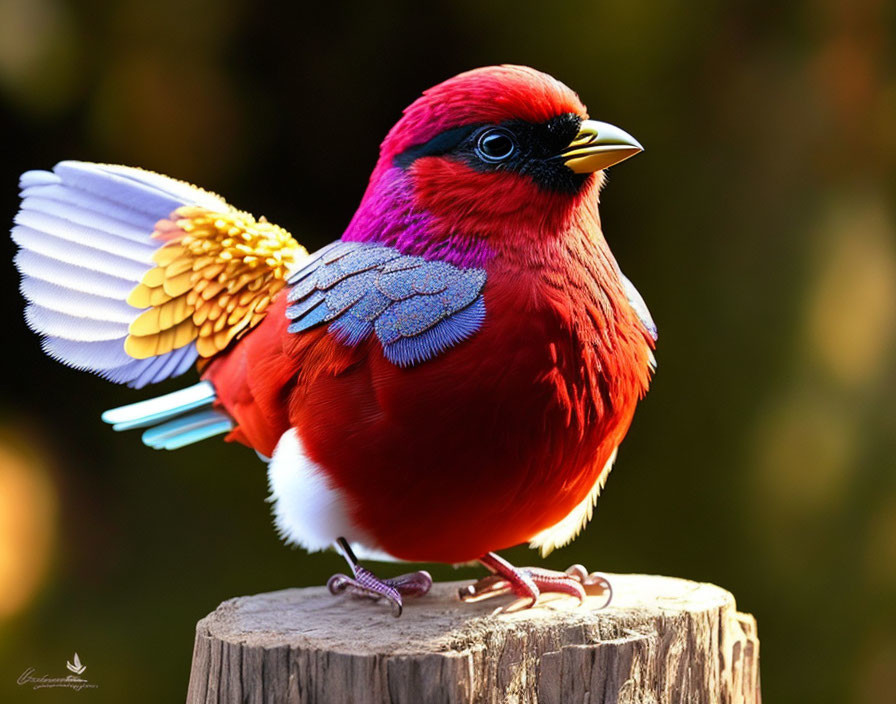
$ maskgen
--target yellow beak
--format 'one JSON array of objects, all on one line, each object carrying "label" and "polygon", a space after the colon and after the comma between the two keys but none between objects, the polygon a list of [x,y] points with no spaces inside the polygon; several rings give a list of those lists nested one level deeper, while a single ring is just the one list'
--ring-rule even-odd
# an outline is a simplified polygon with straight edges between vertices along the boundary
[{"label": "yellow beak", "polygon": [[624,131],[608,123],[591,120],[584,120],[575,138],[560,155],[566,165],[575,173],[589,173],[603,170],[643,151],[642,145],[633,137]]}]

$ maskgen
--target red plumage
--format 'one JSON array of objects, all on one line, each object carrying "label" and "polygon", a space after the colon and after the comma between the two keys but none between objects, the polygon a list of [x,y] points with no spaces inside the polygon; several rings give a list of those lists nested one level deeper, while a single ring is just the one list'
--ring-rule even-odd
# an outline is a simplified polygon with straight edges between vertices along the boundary
[{"label": "red plumage", "polygon": [[[286,331],[285,292],[261,325],[206,371],[224,407],[240,424],[230,436],[270,456],[282,432],[295,427],[310,457],[349,498],[353,519],[388,553],[407,560],[461,562],[528,540],[561,520],[588,496],[629,426],[637,400],[648,388],[652,339],[627,299],[616,265],[602,234],[596,205],[602,177],[597,173],[576,195],[559,197],[514,172],[479,172],[458,161],[429,156],[412,165],[415,206],[434,216],[431,242],[465,233],[487,243],[490,251],[484,295],[487,317],[482,329],[470,339],[418,366],[403,369],[387,361],[375,339],[351,349],[320,328],[297,336]],[[501,68],[452,93],[450,82],[431,90],[410,108],[388,137],[365,200],[378,197],[378,179],[396,153],[453,125],[512,118],[541,121],[568,111],[584,116],[584,108],[567,88],[541,74]]]},{"label": "red plumage", "polygon": [[616,127],[591,119],[571,89],[532,68],[501,66],[468,71],[428,90],[408,108],[385,139],[363,200],[341,239],[312,256],[284,229],[237,210],[216,195],[157,174],[122,166],[68,162],[22,175],[22,204],[13,229],[28,321],[48,353],[65,363],[138,388],[184,373],[198,363],[204,382],[106,412],[102,417],[116,429],[145,428],[142,439],[149,447],[173,449],[229,431],[228,440],[244,443],[267,457],[275,522],[284,538],[314,551],[335,545],[348,560],[353,576],[334,575],[329,589],[388,599],[399,614],[403,597],[424,595],[432,581],[425,571],[381,580],[360,564],[355,551],[419,561],[462,562],[478,559],[495,574],[464,591],[463,598],[476,599],[510,591],[533,605],[543,590],[579,597],[610,590],[605,580],[578,567],[566,573],[514,568],[492,552],[526,541],[547,551],[572,539],[587,519],[650,377],[655,329],[638,291],[622,275],[601,232],[598,204],[604,169],[642,150],[636,139]]}]

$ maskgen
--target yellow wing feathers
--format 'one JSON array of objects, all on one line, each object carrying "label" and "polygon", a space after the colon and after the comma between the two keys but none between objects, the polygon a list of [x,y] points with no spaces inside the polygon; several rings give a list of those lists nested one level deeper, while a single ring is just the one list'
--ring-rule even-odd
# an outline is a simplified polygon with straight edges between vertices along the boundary
[{"label": "yellow wing feathers", "polygon": [[240,211],[214,212],[200,207],[184,206],[176,210],[170,217],[157,223],[152,237],[166,242],[153,256],[155,267],[149,270],[128,296],[127,302],[138,309],[149,308],[130,324],[125,344],[126,353],[137,360],[154,357],[182,347],[194,341],[200,357],[207,358],[217,354],[259,322],[276,294],[284,287],[290,269],[308,253],[288,232],[278,226]]}]

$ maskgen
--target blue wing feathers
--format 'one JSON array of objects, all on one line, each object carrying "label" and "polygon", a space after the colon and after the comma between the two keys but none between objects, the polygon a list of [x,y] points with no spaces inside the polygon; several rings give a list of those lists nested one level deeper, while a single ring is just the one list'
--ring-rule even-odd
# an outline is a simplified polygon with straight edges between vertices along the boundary
[{"label": "blue wing feathers", "polygon": [[370,271],[363,271],[355,275],[348,276],[330,289],[326,295],[326,303],[331,312],[327,319],[332,319],[340,315],[359,301],[376,283],[377,273]]},{"label": "blue wing feathers", "polygon": [[294,320],[303,316],[325,300],[326,296],[323,292],[314,290],[305,298],[289,306],[286,310],[287,319]]},{"label": "blue wing feathers", "polygon": [[358,272],[366,271],[382,265],[401,256],[399,252],[390,248],[374,246],[362,246],[351,250],[341,258],[341,263],[343,268],[349,271]]},{"label": "blue wing feathers", "polygon": [[393,301],[377,290],[371,288],[351,309],[351,314],[360,319],[367,322],[373,322]]},{"label": "blue wing feathers", "polygon": [[416,270],[412,278],[412,284],[416,292],[424,294],[434,294],[446,290],[454,280],[456,269],[447,263],[441,262],[430,262]]},{"label": "blue wing feathers", "polygon": [[317,288],[327,290],[350,274],[342,270],[338,260],[329,264],[325,263],[320,266],[316,273]]},{"label": "blue wing feathers", "polygon": [[429,261],[417,256],[403,255],[395,248],[356,242],[335,242],[317,253],[308,264],[290,278],[291,289],[288,295],[287,317],[294,321],[288,328],[290,332],[302,332],[324,323],[329,323],[328,331],[343,344],[355,346],[374,333],[383,346],[386,357],[396,365],[406,367],[426,361],[474,334],[482,325],[486,313],[482,292],[486,277],[484,270],[457,267],[442,261]]},{"label": "blue wing feathers", "polygon": [[330,312],[325,300],[323,300],[306,313],[298,318],[288,327],[288,331],[292,333],[304,331],[324,322]]},{"label": "blue wing feathers", "polygon": [[341,316],[330,324],[329,331],[341,342],[349,346],[355,346],[365,339],[373,332],[374,328],[372,323],[357,317],[350,312]]},{"label": "blue wing feathers", "polygon": [[322,260],[326,265],[346,256],[346,254],[363,246],[363,243],[349,242],[345,242],[338,240],[320,250]]},{"label": "blue wing feathers", "polygon": [[383,344],[389,344],[402,337],[412,337],[418,335],[433,326],[451,312],[445,308],[440,300],[432,296],[414,296],[390,305],[376,320],[375,327],[378,336]]},{"label": "blue wing feathers", "polygon": [[436,356],[474,334],[481,326],[485,318],[485,307],[483,298],[479,297],[471,305],[438,323],[433,327],[414,337],[404,337],[391,344],[384,345],[384,354],[392,363],[402,367],[411,366]]},{"label": "blue wing feathers", "polygon": [[407,256],[401,256],[386,263],[382,269],[383,273],[389,273],[403,270],[413,268],[425,263],[425,260],[419,257],[405,255]]}]

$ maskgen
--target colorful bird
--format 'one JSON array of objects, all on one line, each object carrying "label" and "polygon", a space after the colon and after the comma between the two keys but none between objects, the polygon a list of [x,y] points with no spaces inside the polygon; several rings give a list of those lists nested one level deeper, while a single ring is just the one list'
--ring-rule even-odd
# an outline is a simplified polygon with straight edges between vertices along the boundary
[{"label": "colorful bird", "polygon": [[276,525],[284,539],[313,552],[334,546],[347,558],[353,574],[331,577],[330,590],[387,599],[400,614],[403,597],[426,593],[432,582],[426,571],[381,580],[359,564],[358,558],[455,563],[479,560],[493,573],[461,593],[469,600],[510,592],[528,606],[546,591],[579,597],[608,585],[578,566],[564,573],[512,566],[494,553],[526,541],[544,554],[571,541],[586,524],[652,373],[656,330],[641,297],[619,268],[602,234],[597,204],[606,168],[642,151],[639,142],[615,126],[591,120],[575,92],[546,74],[521,66],[497,66],[465,72],[428,90],[408,108],[387,136],[359,208],[340,239],[310,255],[283,228],[235,209],[214,194],[145,170],[64,160],[50,171],[29,171],[21,177],[22,200],[13,231],[29,327],[41,335],[44,352],[68,365],[138,389],[199,367],[202,381],[185,389],[108,411],[102,417],[117,430],[144,428],[144,443],[171,450],[219,434],[255,449],[267,464]]}]

